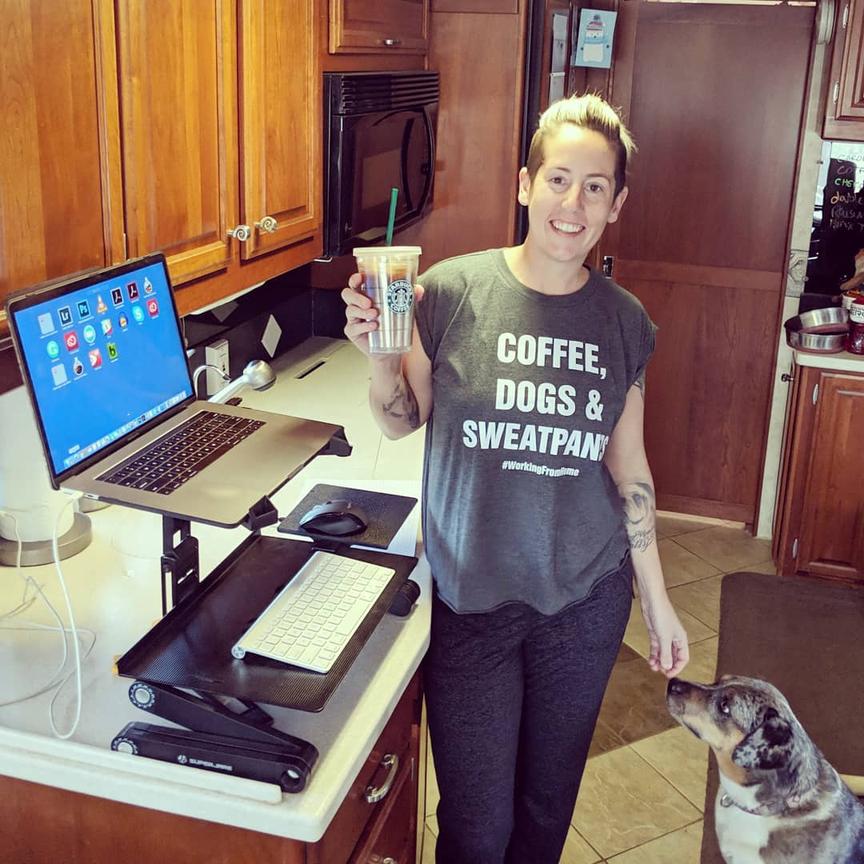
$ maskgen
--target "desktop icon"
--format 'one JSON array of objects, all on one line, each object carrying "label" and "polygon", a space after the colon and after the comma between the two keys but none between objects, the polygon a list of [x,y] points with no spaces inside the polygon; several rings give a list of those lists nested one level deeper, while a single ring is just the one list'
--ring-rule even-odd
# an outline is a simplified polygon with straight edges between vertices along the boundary
[{"label": "desktop icon", "polygon": [[158,301],[154,298],[152,298],[147,301],[147,310],[151,318],[152,317],[157,317],[159,310]]},{"label": "desktop icon", "polygon": [[111,289],[111,294],[112,302],[115,307],[122,305],[123,301],[123,297],[122,288],[116,287]]},{"label": "desktop icon", "polygon": [[95,342],[96,338],[96,328],[89,324],[84,327],[83,331],[83,335],[86,342],[91,345]]},{"label": "desktop icon", "polygon": [[119,325],[123,330],[127,329],[128,325],[128,317],[124,314],[120,314],[118,320]]},{"label": "desktop icon", "polygon": [[58,309],[58,314],[61,326],[64,327],[71,325],[73,320],[70,306],[63,306]]},{"label": "desktop icon", "polygon": [[57,359],[60,353],[60,349],[59,345],[57,341],[52,339],[46,344],[46,348],[48,355],[52,360]]},{"label": "desktop icon", "polygon": [[88,357],[91,367],[95,369],[101,368],[102,364],[102,360],[101,353],[99,348],[95,348],[88,351]]},{"label": "desktop icon", "polygon": [[144,320],[144,313],[142,308],[138,305],[132,307],[133,316],[138,323],[142,323]]},{"label": "desktop icon", "polygon": [[80,358],[76,356],[73,362],[73,372],[76,377],[79,377],[84,374],[84,365]]},{"label": "desktop icon", "polygon": [[132,301],[139,299],[139,290],[136,282],[133,281],[127,284],[127,292],[129,300]]},{"label": "desktop icon", "polygon": [[79,300],[77,303],[77,308],[79,319],[84,319],[90,317],[90,310],[89,301],[85,299],[86,300]]},{"label": "desktop icon", "polygon": [[117,359],[118,353],[116,343],[110,342],[106,344],[109,360],[113,361]]},{"label": "desktop icon", "polygon": [[70,331],[64,334],[64,341],[68,351],[73,352],[78,349],[79,345],[78,337],[76,331]]},{"label": "desktop icon", "polygon": [[62,364],[52,366],[51,370],[53,379],[55,386],[59,386],[67,382],[68,378],[66,373],[65,368]]},{"label": "desktop icon", "polygon": [[38,322],[41,335],[46,335],[55,332],[55,326],[53,321],[53,317],[50,312],[46,312],[38,315]]},{"label": "desktop icon", "polygon": [[97,295],[97,311],[100,315],[107,311],[107,306],[101,295]]},{"label": "desktop icon", "polygon": [[108,336],[113,332],[113,327],[112,322],[110,318],[105,318],[101,320],[101,327],[103,335]]},{"label": "desktop icon", "polygon": [[154,290],[152,283],[147,277],[144,277],[143,283],[144,291],[146,295],[152,294]]}]

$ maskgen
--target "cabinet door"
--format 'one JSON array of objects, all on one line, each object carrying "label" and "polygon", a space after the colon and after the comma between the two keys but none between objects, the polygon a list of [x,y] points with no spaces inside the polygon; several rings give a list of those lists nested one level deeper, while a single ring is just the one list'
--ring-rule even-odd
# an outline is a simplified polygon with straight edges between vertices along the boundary
[{"label": "cabinet door", "polygon": [[425,53],[427,49],[428,17],[429,0],[330,0],[330,53]]},{"label": "cabinet door", "polygon": [[835,32],[824,126],[824,137],[851,140],[864,140],[864,2],[860,0],[846,0],[839,8],[839,17]]},{"label": "cabinet door", "polygon": [[322,188],[321,179],[321,90],[317,56],[319,18],[312,0],[241,0],[240,98],[241,128],[240,154],[242,177],[242,221],[252,228],[252,235],[241,246],[241,255],[246,258],[282,247],[314,234],[320,226]]},{"label": "cabinet door", "polygon": [[235,4],[229,0],[118,0],[118,36],[126,230],[130,258],[161,249],[167,256],[174,285],[226,267],[232,255],[232,241],[226,232],[235,226],[237,215],[236,22]]},{"label": "cabinet door", "polygon": [[864,579],[864,496],[860,493],[864,472],[864,377],[824,372],[820,377],[816,419],[812,441],[812,455],[803,504],[802,534],[796,569],[814,575],[860,579]]},{"label": "cabinet door", "polygon": [[122,260],[122,225],[119,199],[111,200],[119,191],[119,154],[116,144],[116,96],[112,103],[111,82],[102,82],[99,69],[114,62],[111,7],[97,0],[71,0],[49,4],[32,0],[14,0],[4,3],[0,27],[0,110],[3,120],[0,135],[0,300],[13,291],[44,280]]}]

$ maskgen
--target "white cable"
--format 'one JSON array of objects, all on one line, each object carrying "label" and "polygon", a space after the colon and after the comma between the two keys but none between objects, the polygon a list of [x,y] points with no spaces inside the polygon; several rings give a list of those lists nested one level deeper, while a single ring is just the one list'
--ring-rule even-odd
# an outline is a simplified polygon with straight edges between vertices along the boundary
[{"label": "white cable", "polygon": [[16,575],[24,580],[24,589],[21,602],[15,607],[0,614],[0,621],[2,621],[19,614],[24,611],[32,605],[36,598],[35,594],[28,599],[28,593],[31,583],[35,584],[31,577],[22,577],[21,567],[23,551],[23,542],[19,531],[17,519],[14,514],[4,510],[0,510],[0,514],[5,516],[12,520],[13,527],[17,544],[17,548],[15,569]]}]

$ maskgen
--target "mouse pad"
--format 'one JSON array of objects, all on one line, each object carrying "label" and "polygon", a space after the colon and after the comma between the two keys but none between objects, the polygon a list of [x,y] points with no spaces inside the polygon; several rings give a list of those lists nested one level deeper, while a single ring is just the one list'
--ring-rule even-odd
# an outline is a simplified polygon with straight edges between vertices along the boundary
[{"label": "mouse pad", "polygon": [[[311,537],[315,539],[334,541],[349,545],[360,545],[383,549],[387,548],[417,502],[417,498],[317,483],[291,512],[279,522],[278,532]],[[358,533],[339,537],[310,531],[300,527],[299,522],[306,513],[316,505],[335,499],[344,499],[361,508],[369,518],[366,530]]]}]

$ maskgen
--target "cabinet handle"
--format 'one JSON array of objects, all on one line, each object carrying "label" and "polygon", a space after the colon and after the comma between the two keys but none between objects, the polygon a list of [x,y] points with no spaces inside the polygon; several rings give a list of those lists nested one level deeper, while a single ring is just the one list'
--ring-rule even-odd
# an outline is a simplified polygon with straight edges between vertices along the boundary
[{"label": "cabinet handle", "polygon": [[398,47],[401,43],[401,39],[391,38],[382,38],[382,44],[388,47]]},{"label": "cabinet handle", "polygon": [[781,373],[781,381],[788,383],[795,381],[793,375],[788,373]]},{"label": "cabinet handle", "polygon": [[255,223],[255,227],[261,231],[267,233],[271,233],[275,231],[278,225],[277,219],[272,216],[268,215],[265,216],[259,221]]},{"label": "cabinet handle", "polygon": [[241,223],[234,228],[227,231],[227,235],[241,242],[248,240],[251,236],[251,230],[249,226]]},{"label": "cabinet handle", "polygon": [[389,769],[388,774],[383,784],[379,787],[367,786],[364,796],[366,801],[371,804],[379,802],[389,793],[399,766],[399,757],[394,754],[386,754],[382,760],[381,765]]}]

